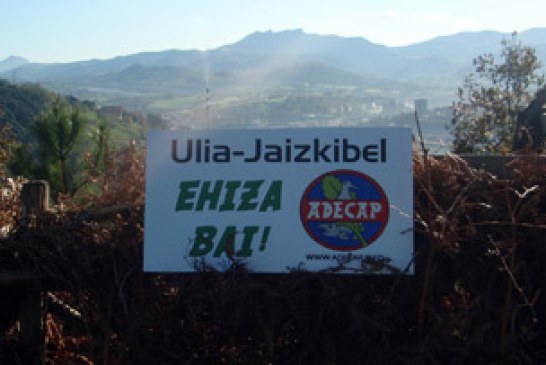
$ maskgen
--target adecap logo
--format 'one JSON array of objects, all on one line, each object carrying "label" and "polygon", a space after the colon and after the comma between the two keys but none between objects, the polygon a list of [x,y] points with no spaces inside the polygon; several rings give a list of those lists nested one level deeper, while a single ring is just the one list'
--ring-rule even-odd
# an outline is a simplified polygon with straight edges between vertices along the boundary
[{"label": "adecap logo", "polygon": [[340,251],[351,251],[365,247],[373,243],[383,232],[387,224],[389,216],[389,206],[387,196],[379,184],[372,178],[362,173],[351,170],[336,170],[324,174],[312,181],[304,192],[300,204],[300,219],[308,234],[319,244],[330,249]]}]

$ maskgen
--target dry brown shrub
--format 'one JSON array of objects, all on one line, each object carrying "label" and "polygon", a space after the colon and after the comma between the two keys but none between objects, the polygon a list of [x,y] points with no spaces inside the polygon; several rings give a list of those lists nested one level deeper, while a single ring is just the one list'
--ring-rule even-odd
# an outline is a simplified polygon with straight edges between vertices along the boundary
[{"label": "dry brown shrub", "polygon": [[64,211],[76,211],[84,209],[117,208],[144,204],[145,185],[145,160],[144,153],[138,149],[134,139],[127,147],[113,152],[106,146],[102,157],[104,162],[100,168],[89,153],[84,158],[86,169],[86,180],[88,184],[94,186],[96,191],[90,193],[83,189],[83,193],[72,196],[65,194],[60,194],[58,200]]},{"label": "dry brown shrub", "polygon": [[21,177],[12,178],[7,176],[7,165],[11,157],[11,148],[14,142],[14,136],[10,124],[4,124],[0,129],[0,236],[5,237],[16,225],[20,217],[20,195],[23,183],[27,180]]},{"label": "dry brown shrub", "polygon": [[106,163],[106,171],[101,183],[101,193],[99,198],[95,203],[101,206],[110,206],[118,204],[144,204],[144,199],[145,169],[144,165],[145,161],[143,153],[138,151],[135,141],[133,140],[127,148],[114,152],[110,162]]},{"label": "dry brown shrub", "polygon": [[[469,363],[484,364],[523,364],[546,363],[546,271],[546,189],[546,171],[531,158],[523,157],[506,167],[512,170],[513,179],[500,179],[485,171],[473,169],[460,157],[449,155],[442,158],[414,156],[415,214],[415,276],[344,276],[294,271],[286,275],[255,275],[236,265],[224,273],[211,271],[188,275],[142,273],[143,213],[140,205],[119,208],[118,195],[123,203],[132,204],[143,200],[143,160],[131,150],[119,161],[123,161],[105,182],[104,196],[97,200],[97,206],[118,206],[100,213],[87,209],[70,212],[55,221],[18,232],[0,243],[0,267],[34,272],[40,275],[47,293],[45,311],[48,316],[47,359],[50,363],[200,364],[204,363],[255,364],[351,364],[355,363],[422,364]],[[0,360],[11,359],[10,344],[19,343],[18,333],[12,325],[5,332],[5,341],[0,344]],[[126,186],[130,181],[141,190],[135,191]]]},{"label": "dry brown shrub", "polygon": [[5,237],[16,225],[20,218],[20,196],[23,184],[27,181],[21,177],[16,178],[7,178],[1,182],[0,195],[0,236]]}]

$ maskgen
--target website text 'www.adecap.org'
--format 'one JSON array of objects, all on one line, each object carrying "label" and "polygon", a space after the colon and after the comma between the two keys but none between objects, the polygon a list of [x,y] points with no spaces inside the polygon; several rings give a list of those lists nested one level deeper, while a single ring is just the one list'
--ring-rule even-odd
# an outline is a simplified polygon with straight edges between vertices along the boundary
[{"label": "website text 'www.adecap.org'", "polygon": [[338,254],[313,254],[309,253],[311,254],[306,254],[306,259],[310,261],[337,261],[341,260],[346,261],[359,260],[363,260],[365,257],[365,255],[359,254],[352,254],[348,253]]}]

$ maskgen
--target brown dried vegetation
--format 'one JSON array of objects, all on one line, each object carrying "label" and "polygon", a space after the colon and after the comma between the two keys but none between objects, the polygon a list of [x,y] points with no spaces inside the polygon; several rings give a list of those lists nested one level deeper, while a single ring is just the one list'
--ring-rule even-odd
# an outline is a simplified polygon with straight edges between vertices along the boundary
[{"label": "brown dried vegetation", "polygon": [[[73,210],[47,218],[37,218],[33,227],[18,227],[0,243],[0,272],[23,271],[40,276],[44,306],[45,362],[51,364],[347,364],[371,363],[398,364],[451,364],[464,363],[487,364],[546,364],[546,234],[546,166],[541,166],[535,156],[523,156],[506,168],[509,179],[471,168],[460,158],[450,155],[439,158],[414,156],[415,203],[415,275],[366,276],[303,272],[296,270],[286,275],[255,275],[236,264],[225,273],[210,271],[188,275],[142,273],[143,213],[143,165],[141,157],[134,150],[120,159],[113,157],[119,169],[112,168],[99,198],[87,200],[84,210],[72,204]],[[0,289],[0,363],[23,363],[25,349],[21,348],[17,308],[25,293]]]}]

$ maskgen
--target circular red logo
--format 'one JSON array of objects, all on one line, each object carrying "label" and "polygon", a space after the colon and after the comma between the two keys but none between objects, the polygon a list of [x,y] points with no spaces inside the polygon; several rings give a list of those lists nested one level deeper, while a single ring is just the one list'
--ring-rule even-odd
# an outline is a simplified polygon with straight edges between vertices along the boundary
[{"label": "circular red logo", "polygon": [[373,179],[367,175],[353,170],[334,170],[318,177],[309,184],[302,197],[300,204],[300,218],[303,225],[310,237],[324,247],[339,251],[350,251],[369,246],[381,235],[387,224],[389,216],[389,206],[387,196],[379,184]]}]

